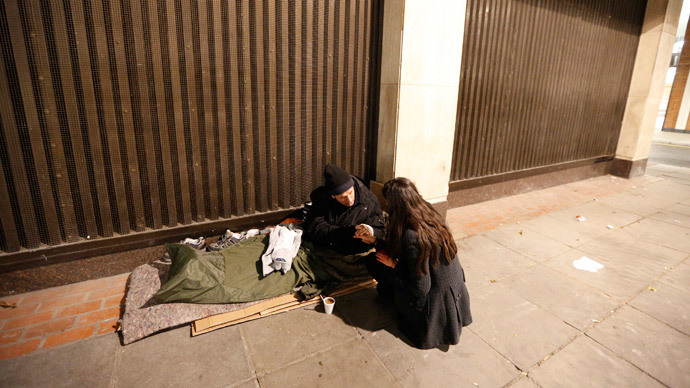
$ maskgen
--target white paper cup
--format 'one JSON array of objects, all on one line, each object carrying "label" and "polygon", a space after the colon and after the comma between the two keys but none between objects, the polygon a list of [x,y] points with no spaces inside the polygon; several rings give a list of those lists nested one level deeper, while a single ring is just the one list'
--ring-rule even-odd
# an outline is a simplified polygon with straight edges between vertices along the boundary
[{"label": "white paper cup", "polygon": [[327,298],[323,298],[323,302],[324,308],[326,314],[332,314],[334,307],[335,303],[335,299],[331,297],[325,297]]}]

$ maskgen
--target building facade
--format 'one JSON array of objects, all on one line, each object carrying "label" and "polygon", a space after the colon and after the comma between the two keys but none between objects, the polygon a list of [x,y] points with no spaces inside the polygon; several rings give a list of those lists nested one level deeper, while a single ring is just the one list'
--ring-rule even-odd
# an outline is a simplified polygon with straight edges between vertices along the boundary
[{"label": "building facade", "polygon": [[0,3],[0,269],[4,271],[173,241],[189,235],[216,235],[226,228],[238,229],[275,222],[307,201],[310,190],[321,183],[323,165],[333,162],[371,181],[374,188],[395,175],[414,179],[426,199],[443,209],[606,173],[628,176],[643,174],[680,10],[680,1],[394,0],[319,1],[111,0],[86,1],[8,0]]}]

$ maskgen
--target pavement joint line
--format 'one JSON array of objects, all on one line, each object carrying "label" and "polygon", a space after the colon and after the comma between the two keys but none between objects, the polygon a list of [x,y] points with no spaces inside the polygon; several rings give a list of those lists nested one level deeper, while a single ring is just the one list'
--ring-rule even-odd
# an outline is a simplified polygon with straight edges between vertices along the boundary
[{"label": "pavement joint line", "polygon": [[116,373],[120,368],[122,358],[122,354],[125,349],[121,346],[116,349],[115,357],[112,366],[111,375],[109,383],[109,388],[116,388],[118,384],[117,373]]},{"label": "pavement joint line", "polygon": [[244,385],[244,384],[252,381],[252,380],[256,382],[256,385],[260,387],[261,385],[257,377],[255,376],[253,376],[246,379],[233,383],[224,387],[228,388],[232,388]]},{"label": "pavement joint line", "polygon": [[[402,382],[397,379],[396,377],[389,369],[386,365],[384,361],[380,358],[378,354],[370,345],[364,336],[361,336],[361,340],[365,345],[372,353],[379,362],[380,364],[386,371],[392,379],[394,381],[400,385],[402,385]],[[386,327],[392,326],[396,323],[391,323],[390,325],[384,326],[385,327],[379,330],[383,330]]]},{"label": "pavement joint line", "polygon": [[604,344],[598,341],[594,338],[585,333],[585,336],[609,351],[618,359],[628,364],[645,375],[656,381],[661,385],[665,387],[669,387],[668,385],[662,382],[655,377],[636,365],[636,364],[619,354],[615,351]]},{"label": "pavement joint line", "polygon": [[[530,381],[536,386],[540,388],[542,388],[542,385],[538,384],[534,379],[532,379],[528,372],[522,372],[517,376],[511,380],[503,386],[503,388],[507,388],[511,387],[516,384],[520,381],[524,379],[526,379]],[[527,373],[528,374],[523,374],[523,373]]]},{"label": "pavement joint line", "polygon": [[512,365],[517,371],[522,372],[526,372],[519,367],[512,361],[494,347],[475,331],[473,330],[472,325],[470,325],[465,328],[470,330],[479,340],[483,342],[493,351],[501,358]]},{"label": "pavement joint line", "polygon": [[247,366],[253,371],[252,376],[258,379],[258,375],[256,372],[256,366],[252,357],[251,354],[248,343],[246,340],[243,325],[239,325],[238,328],[244,351],[245,357],[245,361],[247,362]]}]

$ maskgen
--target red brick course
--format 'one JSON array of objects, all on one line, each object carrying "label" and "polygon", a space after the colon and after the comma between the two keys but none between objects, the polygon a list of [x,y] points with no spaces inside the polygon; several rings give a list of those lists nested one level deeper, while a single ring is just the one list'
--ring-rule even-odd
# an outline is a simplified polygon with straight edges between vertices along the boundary
[{"label": "red brick course", "polygon": [[116,331],[118,326],[117,319],[114,319],[109,321],[100,323],[99,325],[98,334],[101,335],[99,334],[111,333]]},{"label": "red brick course", "polygon": [[28,304],[37,302],[41,302],[47,300],[60,297],[66,294],[67,286],[59,287],[27,293],[21,301],[22,304]]},{"label": "red brick course", "polygon": [[0,360],[16,357],[32,352],[38,348],[41,342],[41,339],[35,339],[26,341],[19,343],[13,344],[8,346],[0,347]]},{"label": "red brick course", "polygon": [[53,320],[42,324],[33,326],[29,328],[25,329],[23,337],[25,339],[39,337],[46,334],[58,332],[71,328],[72,328],[76,319],[75,317],[70,317],[57,320]]},{"label": "red brick course", "polygon": [[39,311],[53,310],[62,307],[69,306],[77,304],[84,302],[86,295],[85,293],[78,293],[80,294],[68,295],[62,297],[44,301],[40,306]]},{"label": "red brick course", "polygon": [[120,313],[120,307],[114,307],[104,310],[102,310],[87,314],[80,317],[77,323],[78,326],[86,325],[113,319],[119,317]]},{"label": "red brick course", "polygon": [[91,325],[89,326],[81,327],[56,334],[51,335],[46,338],[43,348],[48,348],[74,341],[91,337],[94,334],[95,326]]},{"label": "red brick course", "polygon": [[31,352],[40,348],[47,348],[102,334],[113,333],[116,329],[129,273],[116,276],[19,295],[15,295],[1,298],[5,302],[18,304],[16,308],[0,308],[0,359],[15,357]]},{"label": "red brick course", "polygon": [[21,317],[9,320],[3,327],[3,331],[5,331],[24,327],[46,322],[53,318],[55,311],[46,311]]},{"label": "red brick course", "polygon": [[109,287],[112,280],[111,278],[102,278],[104,279],[99,279],[87,281],[75,284],[69,286],[69,293],[72,294],[89,291],[96,290],[101,290]]},{"label": "red brick course", "polygon": [[102,308],[107,308],[111,307],[120,306],[124,304],[124,294],[120,294],[120,295],[113,296],[105,299],[104,298]]},{"label": "red brick course", "polygon": [[33,303],[25,305],[19,305],[15,308],[6,308],[0,311],[0,320],[3,320],[22,316],[30,314],[36,312],[39,306],[39,303]]},{"label": "red brick course", "polygon": [[16,329],[18,330],[9,331],[0,333],[0,346],[12,343],[17,341],[22,336],[23,330],[21,329]]},{"label": "red brick course", "polygon": [[121,284],[114,287],[105,288],[105,289],[91,291],[88,295],[87,299],[90,301],[93,300],[99,300],[114,296],[120,295],[124,294],[125,288],[125,284]]},{"label": "red brick course", "polygon": [[98,310],[100,309],[102,302],[101,300],[97,300],[78,305],[65,308],[58,311],[55,317],[58,318],[70,316],[74,316]]}]

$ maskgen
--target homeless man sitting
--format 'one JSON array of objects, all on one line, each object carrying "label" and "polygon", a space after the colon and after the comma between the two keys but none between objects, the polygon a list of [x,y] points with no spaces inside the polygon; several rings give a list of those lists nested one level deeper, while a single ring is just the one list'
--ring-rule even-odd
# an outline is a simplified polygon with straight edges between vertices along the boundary
[{"label": "homeless man sitting", "polygon": [[324,170],[325,185],[317,188],[310,195],[312,203],[304,223],[305,234],[307,239],[320,246],[346,255],[365,252],[373,248],[375,241],[383,237],[384,229],[381,207],[377,198],[369,189],[362,180],[348,173],[336,165],[328,164]]}]

